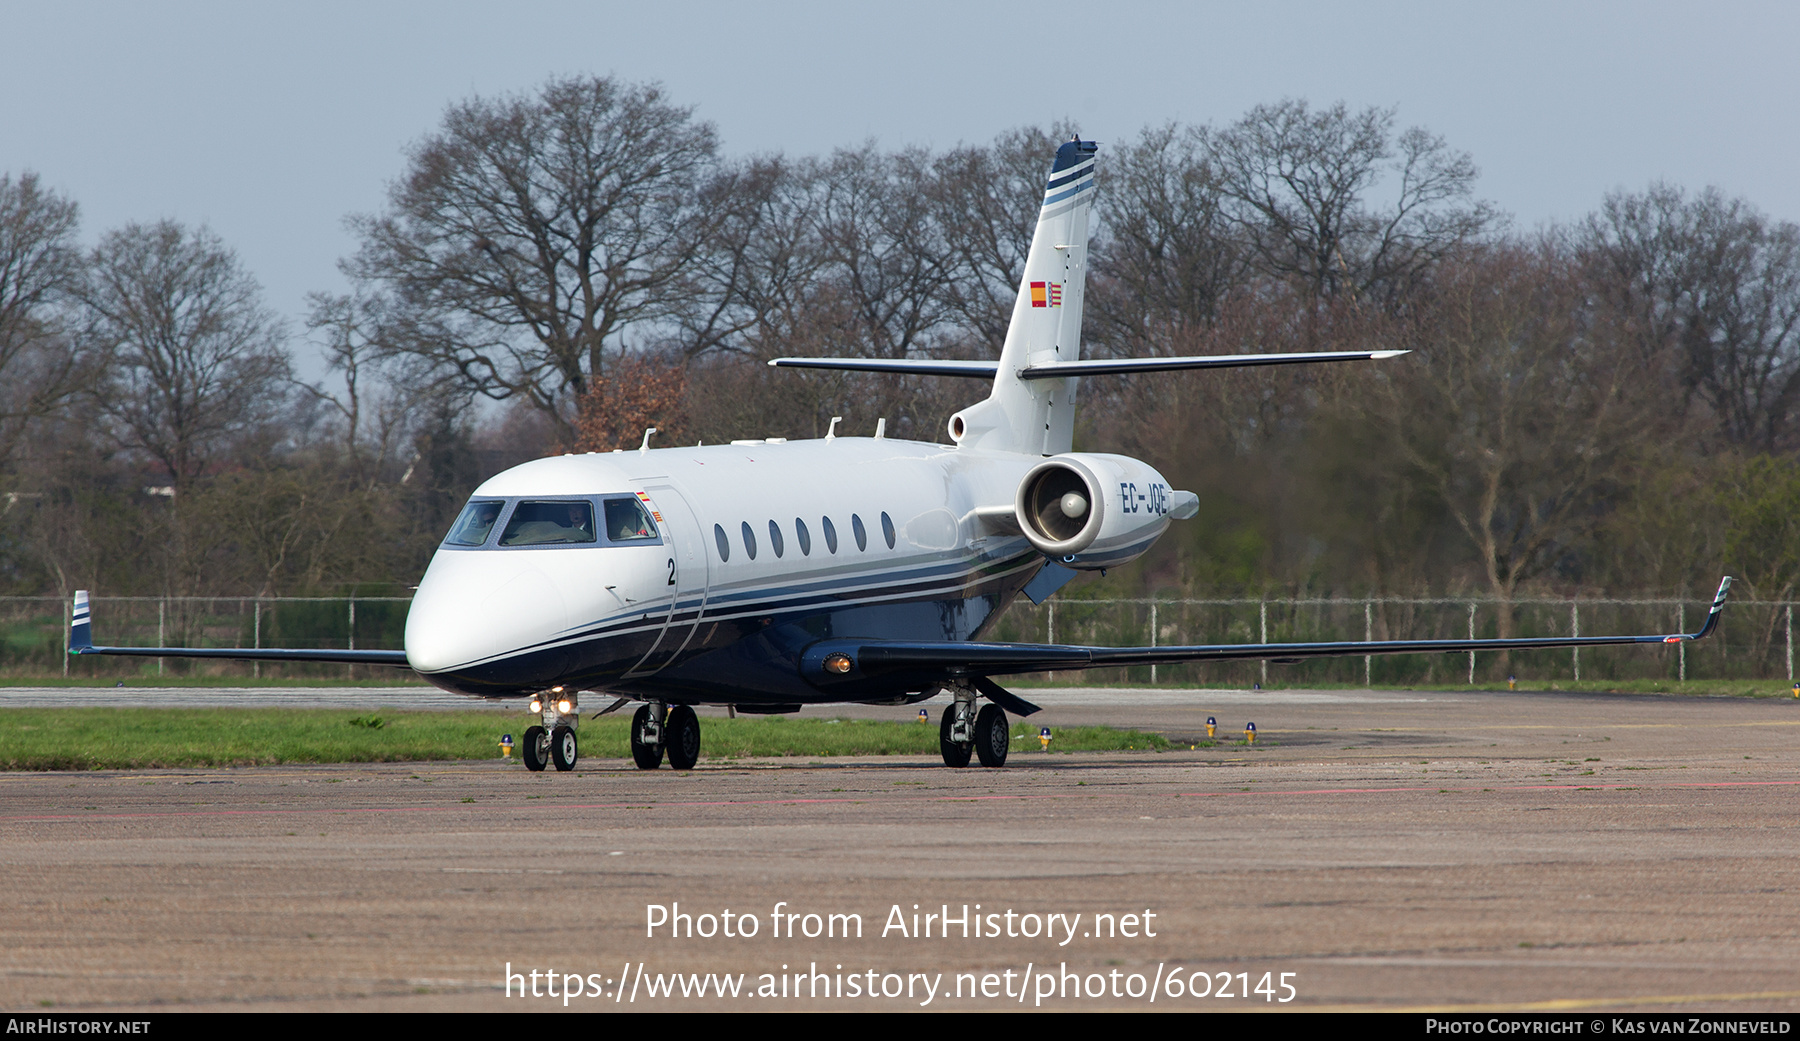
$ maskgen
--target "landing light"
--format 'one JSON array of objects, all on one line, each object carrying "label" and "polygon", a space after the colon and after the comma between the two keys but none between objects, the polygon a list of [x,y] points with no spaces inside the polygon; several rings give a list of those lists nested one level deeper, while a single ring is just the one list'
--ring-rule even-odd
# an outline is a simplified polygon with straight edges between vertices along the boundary
[{"label": "landing light", "polygon": [[566,715],[572,711],[574,702],[567,698],[563,698],[558,701],[556,706],[559,713]]},{"label": "landing light", "polygon": [[532,713],[541,713],[543,705],[540,698],[533,697],[529,704],[529,711]]},{"label": "landing light", "polygon": [[847,674],[853,666],[853,660],[846,654],[839,652],[828,655],[824,661],[824,668],[829,672],[841,675]]}]

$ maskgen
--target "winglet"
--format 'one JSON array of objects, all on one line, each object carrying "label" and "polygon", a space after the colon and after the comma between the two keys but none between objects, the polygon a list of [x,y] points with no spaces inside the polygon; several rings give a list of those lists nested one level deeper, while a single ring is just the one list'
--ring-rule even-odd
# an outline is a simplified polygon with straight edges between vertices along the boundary
[{"label": "winglet", "polygon": [[1702,639],[1710,635],[1717,625],[1722,609],[1728,599],[1728,593],[1732,580],[1731,576],[1723,576],[1705,622],[1699,631],[1690,635],[1684,634],[1664,638],[1664,643],[1675,643]]},{"label": "winglet", "polygon": [[1706,620],[1701,630],[1694,635],[1693,639],[1700,639],[1709,635],[1717,625],[1722,609],[1726,602],[1732,580],[1730,576],[1723,576]]},{"label": "winglet", "polygon": [[77,590],[74,596],[69,635],[68,654],[77,655],[85,653],[92,648],[89,594],[87,590]]}]

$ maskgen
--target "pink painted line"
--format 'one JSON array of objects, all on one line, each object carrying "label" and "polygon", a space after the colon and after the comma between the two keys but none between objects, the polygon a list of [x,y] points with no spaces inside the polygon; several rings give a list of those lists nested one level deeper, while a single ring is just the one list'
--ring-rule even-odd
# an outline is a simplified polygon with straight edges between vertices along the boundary
[{"label": "pink painted line", "polygon": [[[1121,798],[1144,793],[1105,792],[918,796],[895,793],[872,793],[856,797],[665,801],[636,800],[537,807],[495,803],[480,807],[515,812],[522,810],[588,810],[754,806],[840,805],[881,802],[983,802]],[[1624,783],[1475,786],[1447,787],[1440,785],[1282,790],[1268,789],[1163,793],[1162,798],[1305,796],[1421,792],[1488,792],[1612,790],[1665,790],[1789,786],[1800,785],[1800,780],[1781,781],[1679,782],[1653,785]],[[366,807],[349,808],[163,811],[154,812],[0,816],[0,824],[13,823],[208,817],[426,813],[465,809],[466,804],[435,806]]]}]

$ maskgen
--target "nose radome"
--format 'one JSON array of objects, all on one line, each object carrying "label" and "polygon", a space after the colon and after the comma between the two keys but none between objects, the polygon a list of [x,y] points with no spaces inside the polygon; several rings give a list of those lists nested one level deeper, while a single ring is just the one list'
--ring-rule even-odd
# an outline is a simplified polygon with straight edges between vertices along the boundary
[{"label": "nose radome", "polygon": [[440,550],[417,589],[407,620],[405,642],[409,665],[421,673],[442,672],[541,641],[565,629],[567,613],[562,596],[549,577],[533,563],[521,567],[516,555],[479,552],[456,553]]}]

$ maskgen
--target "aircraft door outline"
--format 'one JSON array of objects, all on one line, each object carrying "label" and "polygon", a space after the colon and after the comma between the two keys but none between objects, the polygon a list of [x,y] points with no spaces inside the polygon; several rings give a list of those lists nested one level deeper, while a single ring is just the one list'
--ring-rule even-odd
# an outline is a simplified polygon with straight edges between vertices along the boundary
[{"label": "aircraft door outline", "polygon": [[[656,513],[669,547],[668,582],[673,587],[669,610],[657,640],[637,663],[623,675],[627,678],[638,678],[655,674],[675,659],[688,645],[704,612],[710,590],[709,561],[698,518],[687,498],[672,484],[661,478],[662,483],[643,485],[646,504]],[[697,592],[701,601],[692,622],[673,622],[680,604]]]}]

